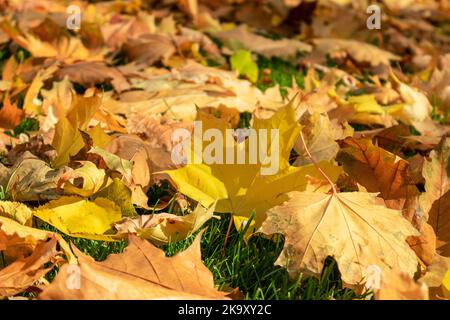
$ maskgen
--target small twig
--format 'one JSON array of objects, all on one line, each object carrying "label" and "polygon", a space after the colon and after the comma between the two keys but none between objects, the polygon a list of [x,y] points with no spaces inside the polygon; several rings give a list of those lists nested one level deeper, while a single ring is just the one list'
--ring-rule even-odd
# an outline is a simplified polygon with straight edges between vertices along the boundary
[{"label": "small twig", "polygon": [[306,144],[302,131],[300,131],[300,137],[302,141],[304,148],[307,154],[311,161],[320,173],[330,185],[332,189],[333,193],[337,193],[337,191],[334,184],[330,179],[320,167],[319,165],[312,156]]}]

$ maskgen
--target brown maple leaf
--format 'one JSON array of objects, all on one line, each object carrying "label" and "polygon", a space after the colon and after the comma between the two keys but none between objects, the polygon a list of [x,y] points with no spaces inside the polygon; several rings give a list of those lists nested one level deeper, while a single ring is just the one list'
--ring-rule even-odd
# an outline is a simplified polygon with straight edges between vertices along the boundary
[{"label": "brown maple leaf", "polygon": [[226,293],[215,290],[212,273],[202,264],[200,253],[200,240],[201,234],[199,234],[191,246],[186,250],[170,258],[166,257],[163,251],[152,245],[148,242],[133,235],[129,235],[129,243],[124,253],[111,255],[103,262],[96,262],[90,257],[83,254],[79,250],[75,250],[78,260],[79,288],[67,288],[67,283],[72,278],[73,265],[63,265],[55,279],[37,298],[42,299],[160,299],[225,299]]}]

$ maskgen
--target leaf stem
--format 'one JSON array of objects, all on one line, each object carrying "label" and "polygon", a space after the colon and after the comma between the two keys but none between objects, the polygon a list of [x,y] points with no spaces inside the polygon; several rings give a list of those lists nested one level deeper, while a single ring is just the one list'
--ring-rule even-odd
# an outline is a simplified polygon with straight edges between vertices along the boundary
[{"label": "leaf stem", "polygon": [[338,193],[334,184],[330,179],[320,167],[318,163],[316,161],[312,156],[308,148],[302,132],[302,130],[300,130],[300,137],[305,150],[308,156],[313,164],[320,173],[324,178],[330,185],[334,194]]},{"label": "leaf stem", "polygon": [[230,234],[231,228],[233,221],[233,214],[231,214],[230,221],[228,225],[227,231],[225,237],[223,248],[224,251],[227,245],[228,241],[228,239]]}]

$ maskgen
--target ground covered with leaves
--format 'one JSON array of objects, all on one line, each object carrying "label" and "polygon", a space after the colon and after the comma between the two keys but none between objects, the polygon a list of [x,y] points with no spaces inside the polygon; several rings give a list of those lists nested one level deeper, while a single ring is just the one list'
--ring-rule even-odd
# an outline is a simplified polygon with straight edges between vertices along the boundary
[{"label": "ground covered with leaves", "polygon": [[[0,299],[443,299],[450,298],[450,81],[450,2],[446,1],[408,0],[401,1],[271,0],[52,1],[0,0]],[[366,10],[371,3],[381,14]]]}]

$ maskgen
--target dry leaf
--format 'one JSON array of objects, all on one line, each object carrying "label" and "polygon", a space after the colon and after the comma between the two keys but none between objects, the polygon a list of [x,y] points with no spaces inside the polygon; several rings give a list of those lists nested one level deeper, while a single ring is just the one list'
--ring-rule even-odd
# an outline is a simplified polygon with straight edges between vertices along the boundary
[{"label": "dry leaf", "polygon": [[141,215],[137,218],[126,218],[120,222],[115,224],[114,226],[118,231],[118,233],[132,233],[136,234],[140,237],[149,240],[156,245],[165,244],[178,241],[182,241],[194,233],[205,224],[204,223],[213,217],[215,205],[214,205],[209,208],[203,208],[199,203],[193,212],[183,216],[178,216],[173,214],[163,213],[147,215]]},{"label": "dry leaf", "polygon": [[425,161],[422,173],[425,179],[425,192],[420,195],[420,205],[425,214],[429,217],[428,221],[435,231],[438,239],[442,242],[438,244],[438,249],[444,256],[450,256],[450,215],[448,210],[450,198],[448,194],[450,187],[448,175],[449,175],[448,169],[450,153],[450,138],[443,138],[439,145],[430,154],[430,161]]},{"label": "dry leaf", "polygon": [[[225,162],[208,164],[203,163],[197,164],[191,162],[185,166],[175,170],[165,171],[181,193],[199,202],[207,208],[217,201],[216,212],[232,213],[236,227],[240,229],[254,212],[253,223],[257,229],[265,218],[265,211],[269,208],[284,201],[279,195],[294,190],[304,190],[307,185],[307,175],[321,178],[320,174],[314,166],[293,167],[288,164],[290,151],[298,135],[300,128],[296,120],[295,111],[291,103],[282,108],[269,119],[255,119],[253,125],[257,132],[275,128],[279,129],[279,136],[284,138],[277,141],[272,141],[268,137],[266,155],[269,153],[270,144],[279,142],[278,149],[278,170],[265,175],[261,173],[262,168],[268,167],[267,159],[257,160],[255,165],[248,161],[244,163],[225,164]],[[225,130],[229,125],[227,121],[218,119],[207,114],[200,114],[204,131],[210,127],[215,128],[219,127],[225,136]],[[321,162],[322,169],[335,181],[341,172],[341,168],[326,162]],[[234,143],[234,148],[242,148],[246,150],[246,155],[250,154],[248,138],[241,143]],[[225,144],[223,154],[227,152]],[[253,231],[249,227],[249,232]]]},{"label": "dry leaf", "polygon": [[1,216],[13,219],[23,225],[31,226],[32,220],[33,215],[31,210],[25,205],[19,202],[0,201],[0,216]]},{"label": "dry leaf", "polygon": [[114,202],[118,206],[120,207],[123,216],[129,217],[133,217],[137,215],[136,210],[133,205],[133,199],[132,190],[125,185],[120,179],[114,178],[111,184],[105,188],[99,191],[91,197],[95,198],[94,199],[99,197],[108,199]]},{"label": "dry leaf", "polygon": [[80,289],[68,289],[66,284],[70,276],[70,265],[63,265],[54,281],[39,295],[38,299],[55,299],[59,300],[74,299],[104,299],[108,300],[117,299],[135,300],[152,299],[225,299],[225,293],[217,291],[214,286],[212,273],[202,264],[200,253],[200,234],[188,249],[170,258],[165,257],[164,252],[145,241],[133,235],[129,235],[129,243],[124,253],[111,255],[103,262],[96,262],[76,249],[80,271]]},{"label": "dry leaf", "polygon": [[103,198],[97,198],[92,201],[86,200],[77,196],[66,196],[50,202],[33,210],[33,214],[37,217],[53,226],[62,232],[73,237],[78,237],[96,240],[113,241],[113,234],[107,234],[107,231],[111,231],[113,224],[119,221],[122,217],[120,208],[113,201]]},{"label": "dry leaf", "polygon": [[21,121],[24,115],[23,110],[19,109],[16,104],[11,104],[11,102],[8,96],[6,96],[3,100],[3,105],[0,110],[0,127],[6,129],[12,129],[16,127]]},{"label": "dry leaf", "polygon": [[419,191],[410,180],[408,174],[408,162],[400,157],[372,144],[371,140],[363,139],[346,138],[343,142],[343,146],[336,159],[343,164],[344,170],[360,184],[366,188],[368,192],[379,192],[381,197],[385,200],[387,207],[395,209],[404,209],[405,218],[413,219],[414,212],[409,212],[410,203],[414,204]]},{"label": "dry leaf", "polygon": [[[326,114],[315,113],[311,114],[308,112],[303,114],[300,123],[302,126],[302,132],[309,151],[315,161],[330,161],[335,158],[336,155],[339,150],[339,146],[335,140],[343,138],[347,135],[351,135],[351,132],[344,133],[345,131],[332,123]],[[296,160],[295,165],[303,165],[311,162],[310,161],[307,156],[302,140],[298,138],[294,146],[294,150],[300,155]]]},{"label": "dry leaf", "polygon": [[224,42],[229,47],[235,49],[242,48],[259,54],[269,58],[274,57],[278,57],[286,59],[291,58],[295,58],[297,53],[302,52],[310,52],[312,48],[311,46],[301,41],[290,39],[274,40],[261,36],[255,34],[248,30],[245,26],[241,25],[229,31],[224,31],[216,33],[215,36]]},{"label": "dry leaf", "polygon": [[53,165],[57,167],[67,164],[69,161],[71,156],[75,155],[84,145],[83,138],[79,131],[80,130],[86,131],[89,122],[97,111],[100,105],[101,101],[99,97],[84,98],[78,96],[74,96],[71,107],[67,114],[67,116],[60,119],[56,125],[55,130],[55,134],[52,145],[57,152],[57,157],[53,160]]},{"label": "dry leaf", "polygon": [[[14,295],[23,291],[31,286],[39,279],[52,269],[56,261],[58,252],[56,249],[57,239],[54,237],[47,242],[43,242],[37,245],[32,254],[28,257],[16,260],[11,264],[0,270],[0,298],[3,298]],[[45,265],[49,262],[53,262],[50,267]]]},{"label": "dry leaf", "polygon": [[115,68],[108,67],[104,62],[87,61],[89,62],[79,62],[61,67],[56,73],[56,77],[63,78],[67,76],[69,80],[87,87],[90,87],[100,83],[111,83],[117,92],[119,92],[130,89],[130,85],[121,73]]},{"label": "dry leaf", "polygon": [[400,60],[400,57],[388,51],[382,50],[375,46],[355,40],[340,39],[324,38],[314,39],[313,42],[317,51],[323,54],[330,54],[339,51],[344,51],[359,63],[368,63],[372,66],[375,67],[381,64],[389,66],[391,61],[395,61]]},{"label": "dry leaf", "polygon": [[[65,194],[82,196],[87,197],[91,196],[109,185],[112,181],[108,177],[103,169],[99,169],[94,163],[87,161],[82,161],[78,163],[82,166],[76,169],[68,171],[59,177],[58,184],[58,189],[62,187]],[[76,180],[76,185],[74,184]]]},{"label": "dry leaf", "polygon": [[67,169],[68,168],[53,169],[45,162],[35,156],[28,151],[25,151],[16,161],[14,165],[9,170],[5,178],[4,189],[7,194],[15,201],[27,201],[48,200],[57,198],[59,195],[57,192],[57,182]]},{"label": "dry leaf", "polygon": [[22,225],[14,220],[0,216],[0,250],[7,262],[25,258],[33,253],[37,245],[47,242],[49,239],[56,238],[62,251],[63,251],[67,259],[71,264],[77,261],[70,249],[69,246],[61,236],[55,233]]},{"label": "dry leaf", "polygon": [[371,265],[377,265],[383,274],[389,275],[395,272],[403,272],[412,277],[417,270],[418,263],[416,255],[409,247],[406,241],[407,236],[418,235],[417,231],[407,220],[402,217],[401,212],[376,205],[376,194],[358,192],[333,194],[325,194],[293,191],[288,194],[289,200],[281,205],[274,207],[267,212],[267,219],[263,224],[260,231],[268,235],[280,233],[285,236],[285,244],[282,252],[276,262],[277,265],[286,267],[290,275],[295,278],[302,272],[313,275],[319,276],[323,268],[325,259],[330,256],[336,260],[344,282],[350,285],[356,285],[366,278],[367,268]]},{"label": "dry leaf", "polygon": [[[443,283],[446,276],[450,267],[450,258],[441,256],[437,254],[433,258],[433,264],[427,267],[426,274],[418,280],[420,282],[426,284],[429,288],[430,299],[442,299],[444,296],[444,292]],[[450,299],[448,295],[446,299]],[[447,284],[447,291],[448,289],[448,282]]]}]

